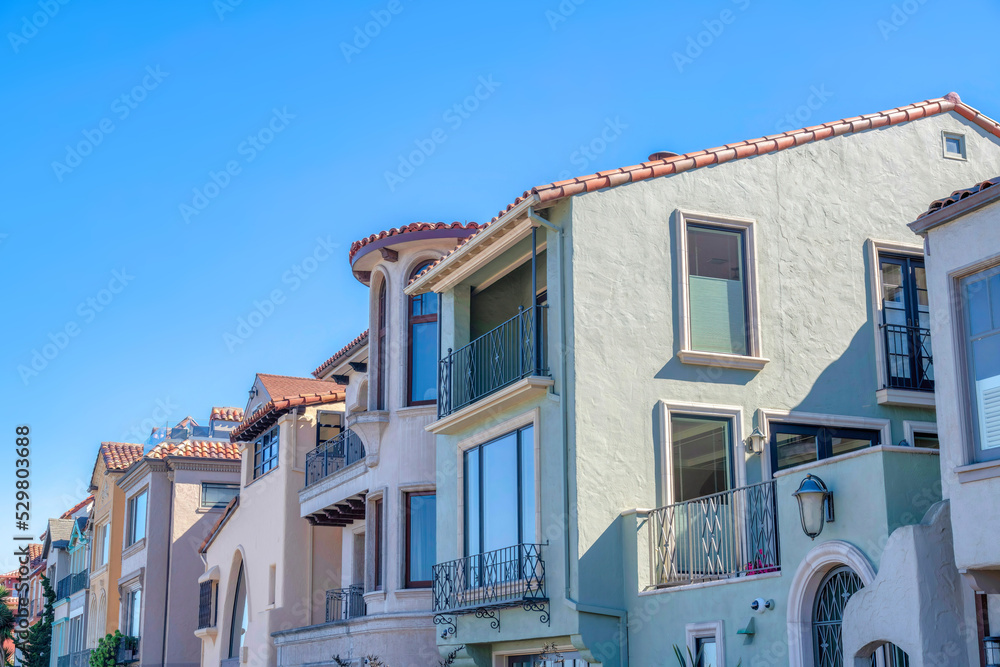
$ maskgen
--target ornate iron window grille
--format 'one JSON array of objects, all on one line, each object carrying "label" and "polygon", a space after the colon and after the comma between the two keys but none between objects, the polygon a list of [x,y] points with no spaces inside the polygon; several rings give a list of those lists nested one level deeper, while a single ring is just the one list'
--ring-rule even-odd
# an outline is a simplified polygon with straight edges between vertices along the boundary
[{"label": "ornate iron window grille", "polygon": [[454,635],[457,631],[456,615],[473,614],[478,618],[489,618],[491,627],[499,631],[500,627],[499,609],[521,607],[526,611],[538,612],[542,623],[550,623],[548,600],[545,588],[545,566],[541,554],[541,544],[518,544],[511,546],[434,565],[432,571],[434,624],[447,626],[442,636]]},{"label": "ornate iron window grille", "polygon": [[890,324],[883,324],[883,328],[886,356],[886,383],[888,388],[894,388],[927,391],[934,391],[933,364],[930,329],[917,326]]},{"label": "ornate iron window grille", "polygon": [[517,315],[453,352],[450,347],[439,365],[438,417],[444,417],[525,377],[547,375],[545,353],[546,305],[536,305],[526,309],[520,306]]},{"label": "ornate iron window grille", "polygon": [[348,587],[326,591],[326,622],[344,621],[365,616],[366,612],[366,605],[364,599],[364,590],[362,585],[356,584]]},{"label": "ornate iron window grille", "polygon": [[659,508],[650,512],[648,522],[650,552],[651,584],[656,588],[780,571],[780,563],[777,534],[775,484],[773,480],[730,490]]},{"label": "ornate iron window grille", "polygon": [[214,582],[210,580],[199,583],[199,604],[198,629],[214,627],[216,622],[215,615],[214,595],[215,589]]},{"label": "ornate iron window grille", "polygon": [[321,444],[306,455],[306,488],[339,471],[364,459],[366,455],[364,447],[360,437],[350,429],[346,429],[334,437]]}]

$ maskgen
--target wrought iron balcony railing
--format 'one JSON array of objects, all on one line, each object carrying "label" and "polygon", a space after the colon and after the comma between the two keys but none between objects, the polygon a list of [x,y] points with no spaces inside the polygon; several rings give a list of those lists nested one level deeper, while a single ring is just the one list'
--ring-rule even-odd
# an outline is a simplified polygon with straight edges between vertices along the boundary
[{"label": "wrought iron balcony railing", "polygon": [[674,586],[709,580],[723,579],[778,571],[780,567],[777,531],[775,484],[773,480],[726,491],[656,509],[649,513],[648,522],[650,551],[651,584],[656,587]]},{"label": "wrought iron balcony railing", "polygon": [[326,622],[344,621],[365,616],[366,612],[366,607],[364,599],[364,590],[362,585],[357,584],[344,588],[330,590],[326,591]]},{"label": "wrought iron balcony railing", "polygon": [[930,329],[906,325],[886,324],[882,326],[884,335],[887,367],[887,386],[891,388],[934,391],[933,364]]},{"label": "wrought iron balcony railing", "polygon": [[310,486],[338,471],[362,460],[366,455],[363,443],[358,435],[348,428],[309,452],[306,457],[306,487]]},{"label": "wrought iron balcony railing", "polygon": [[541,554],[541,544],[518,544],[511,546],[434,565],[432,569],[434,623],[451,625],[450,635],[455,633],[454,619],[448,620],[446,616],[473,613],[479,618],[491,618],[491,627],[498,630],[500,625],[497,609],[522,606],[526,611],[540,612],[542,622],[549,623],[548,598],[545,588],[545,566]]},{"label": "wrought iron balcony railing", "polygon": [[89,658],[91,653],[91,649],[86,649],[80,651],[74,652],[69,655],[69,667],[89,667]]},{"label": "wrought iron balcony railing", "polygon": [[68,597],[72,594],[70,591],[72,584],[72,575],[67,575],[58,581],[56,588],[56,600]]},{"label": "wrought iron balcony railing", "polygon": [[217,591],[213,581],[210,580],[199,583],[199,602],[198,629],[214,627],[216,623],[216,601]]},{"label": "wrought iron balcony railing", "polygon": [[66,655],[58,656],[56,663],[57,667],[70,667],[70,655]]},{"label": "wrought iron balcony railing", "polygon": [[986,667],[1000,667],[1000,636],[988,636],[983,638],[983,649]]},{"label": "wrought iron balcony railing", "polygon": [[89,585],[89,570],[85,570],[71,575],[71,583],[69,592],[69,596],[75,593],[88,587]]},{"label": "wrought iron balcony railing", "polygon": [[444,417],[525,377],[546,375],[545,338],[547,305],[537,305],[526,309],[520,307],[517,315],[455,351],[449,349],[439,366],[438,417]]},{"label": "wrought iron balcony railing", "polygon": [[123,636],[119,644],[116,659],[117,663],[127,664],[139,661],[140,657],[140,638],[131,636]]}]

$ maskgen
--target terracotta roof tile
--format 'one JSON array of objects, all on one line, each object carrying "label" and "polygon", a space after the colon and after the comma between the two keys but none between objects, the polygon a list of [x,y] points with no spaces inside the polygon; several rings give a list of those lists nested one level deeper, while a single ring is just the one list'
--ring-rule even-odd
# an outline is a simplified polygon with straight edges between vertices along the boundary
[{"label": "terracotta roof tile", "polygon": [[242,421],[243,415],[243,411],[241,408],[231,407],[213,407],[210,418],[212,420],[216,420],[237,422]]},{"label": "terracotta roof tile", "polygon": [[329,358],[313,371],[312,375],[318,378],[324,371],[336,363],[337,361],[353,351],[367,341],[369,336],[369,331],[367,329]]},{"label": "terracotta roof tile", "polygon": [[677,173],[734,159],[744,158],[848,133],[896,124],[950,111],[956,112],[995,136],[1000,137],[1000,124],[963,103],[955,92],[945,96],[881,112],[848,118],[737,143],[730,144],[706,151],[701,150],[644,163],[618,170],[607,171],[537,186],[525,192],[487,223],[481,225],[476,233],[460,241],[456,247],[416,276],[411,283],[432,271],[450,256],[457,252],[483,231],[503,219],[507,213],[526,200],[533,198],[538,205],[548,206],[562,199],[582,193]]},{"label": "terracotta roof tile", "polygon": [[920,215],[918,219],[924,217],[973,195],[981,191],[994,186],[1000,184],[1000,176],[999,177],[983,181],[971,187],[954,191],[947,197],[933,201],[925,212]]},{"label": "terracotta roof tile", "polygon": [[337,402],[345,400],[345,386],[324,380],[265,374],[257,374],[268,393],[270,400],[244,419],[231,433],[230,438],[232,442],[236,442],[245,434],[253,437],[268,427],[291,407]]},{"label": "terracotta roof tile", "polygon": [[150,458],[161,459],[172,457],[186,457],[233,460],[239,460],[241,456],[237,445],[227,442],[190,440],[186,440],[178,443],[164,442],[159,444],[152,448],[146,456]]},{"label": "terracotta roof tile", "polygon": [[74,513],[78,511],[87,505],[93,503],[94,497],[92,494],[62,514],[61,519],[70,519]]},{"label": "terracotta roof tile", "polygon": [[38,560],[42,556],[43,552],[43,545],[39,543],[30,543],[28,546],[28,552],[30,561],[33,563]]},{"label": "terracotta roof tile", "polygon": [[446,229],[478,230],[481,226],[475,222],[462,223],[458,222],[447,223],[443,222],[432,223],[424,222],[415,222],[368,236],[351,244],[348,261],[353,262],[355,255],[367,245],[385,238],[413,232]]},{"label": "terracotta roof tile", "polygon": [[143,446],[138,444],[123,443],[115,442],[102,442],[99,449],[100,454],[104,461],[106,469],[116,471],[125,470],[137,461],[142,458],[143,452]]}]

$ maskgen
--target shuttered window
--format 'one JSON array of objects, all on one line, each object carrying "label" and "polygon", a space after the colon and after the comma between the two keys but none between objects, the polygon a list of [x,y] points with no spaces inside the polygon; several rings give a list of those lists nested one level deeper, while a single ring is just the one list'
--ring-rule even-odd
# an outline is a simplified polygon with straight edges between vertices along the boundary
[{"label": "shuttered window", "polygon": [[961,289],[964,308],[965,350],[967,359],[977,460],[987,460],[1000,459],[1000,266],[963,279]]}]

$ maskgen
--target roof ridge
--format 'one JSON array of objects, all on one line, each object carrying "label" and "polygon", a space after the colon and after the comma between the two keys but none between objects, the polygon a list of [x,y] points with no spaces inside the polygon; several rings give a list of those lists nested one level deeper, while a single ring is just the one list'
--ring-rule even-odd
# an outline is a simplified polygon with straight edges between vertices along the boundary
[{"label": "roof ridge", "polygon": [[330,381],[317,378],[313,377],[303,376],[294,376],[275,374],[257,373],[258,376],[272,377],[276,377],[299,380],[304,380],[324,382],[331,382],[331,384],[335,384]]},{"label": "roof ridge", "polygon": [[345,355],[353,348],[359,346],[361,342],[369,337],[370,333],[370,329],[365,329],[362,333],[357,336],[350,342],[329,358],[313,371],[312,375],[318,379],[321,373],[332,365],[336,360]]}]

